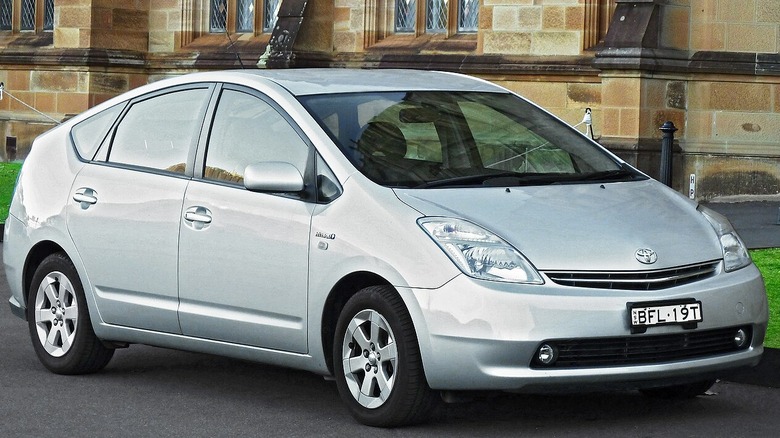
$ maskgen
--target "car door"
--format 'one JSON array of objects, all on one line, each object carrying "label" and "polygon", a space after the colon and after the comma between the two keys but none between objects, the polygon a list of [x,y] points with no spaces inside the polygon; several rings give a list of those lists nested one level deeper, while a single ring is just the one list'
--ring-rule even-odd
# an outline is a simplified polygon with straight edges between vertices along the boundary
[{"label": "car door", "polygon": [[197,139],[213,86],[197,85],[166,90],[132,101],[97,153],[99,157],[86,165],[76,177],[67,209],[68,227],[92,285],[101,317],[106,323],[165,332],[180,333],[177,314],[178,303],[177,258],[181,208],[185,190],[190,178]]},{"label": "car door", "polygon": [[279,161],[291,163],[305,176],[313,151],[295,128],[267,98],[245,89],[227,87],[221,91],[208,137],[205,157],[199,157],[196,176],[187,189],[182,212],[179,264],[180,292],[179,320],[184,335],[294,352],[305,352],[307,348],[306,330],[308,253],[310,224],[314,205],[293,194],[258,193],[247,190],[243,184],[244,169],[250,164]]}]

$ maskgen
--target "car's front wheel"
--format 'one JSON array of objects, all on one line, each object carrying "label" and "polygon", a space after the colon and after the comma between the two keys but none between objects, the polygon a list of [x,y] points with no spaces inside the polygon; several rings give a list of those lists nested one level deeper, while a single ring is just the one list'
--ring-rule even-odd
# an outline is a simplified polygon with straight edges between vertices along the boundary
[{"label": "car's front wheel", "polygon": [[105,367],[113,356],[114,350],[105,347],[94,334],[91,323],[81,282],[73,264],[64,254],[58,253],[49,256],[40,264],[35,273],[30,287],[27,311],[28,324],[33,345],[39,360],[51,371],[58,374],[83,374],[97,371]]},{"label": "car's front wheel", "polygon": [[341,312],[336,329],[334,347],[334,367],[337,385],[340,395],[355,418],[362,423],[373,426],[391,427],[414,423],[424,420],[434,405],[435,398],[426,381],[421,360],[416,334],[409,314],[403,302],[394,289],[388,286],[375,286],[363,289],[348,301]]}]

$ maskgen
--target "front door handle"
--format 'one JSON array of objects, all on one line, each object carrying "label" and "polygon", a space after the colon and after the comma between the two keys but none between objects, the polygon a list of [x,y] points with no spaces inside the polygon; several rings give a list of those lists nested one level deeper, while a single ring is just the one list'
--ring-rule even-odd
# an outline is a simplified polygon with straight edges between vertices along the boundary
[{"label": "front door handle", "polygon": [[193,222],[201,222],[206,224],[211,223],[212,219],[211,217],[205,214],[191,211],[187,211],[184,216],[186,220]]},{"label": "front door handle", "polygon": [[96,204],[98,200],[97,197],[97,192],[90,188],[80,188],[76,190],[73,196],[73,200],[81,204],[81,209],[86,209],[90,206]]},{"label": "front door handle", "polygon": [[195,206],[187,209],[184,214],[185,224],[189,227],[195,230],[201,230],[209,226],[212,221],[212,215],[211,211],[204,207],[200,206]]}]

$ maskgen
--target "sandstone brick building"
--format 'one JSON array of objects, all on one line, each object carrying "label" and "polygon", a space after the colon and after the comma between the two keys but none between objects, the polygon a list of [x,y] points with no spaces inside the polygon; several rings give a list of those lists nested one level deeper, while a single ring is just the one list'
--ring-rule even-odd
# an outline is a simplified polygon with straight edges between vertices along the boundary
[{"label": "sandstone brick building", "polygon": [[[696,174],[698,199],[737,194],[776,195],[780,193],[780,0],[210,0],[0,0],[0,79],[9,93],[59,121],[124,91],[159,78],[199,70],[248,67],[253,69],[263,54],[269,66],[299,67],[312,66],[375,68],[399,67],[455,71],[482,77],[517,91],[573,124],[581,122],[584,108],[592,108],[594,133],[601,143],[651,174],[657,174],[660,125],[670,119],[678,127],[674,185],[687,193],[689,174]],[[20,158],[25,155],[34,136],[50,127],[52,122],[7,96],[0,103],[0,139],[15,137]]]}]

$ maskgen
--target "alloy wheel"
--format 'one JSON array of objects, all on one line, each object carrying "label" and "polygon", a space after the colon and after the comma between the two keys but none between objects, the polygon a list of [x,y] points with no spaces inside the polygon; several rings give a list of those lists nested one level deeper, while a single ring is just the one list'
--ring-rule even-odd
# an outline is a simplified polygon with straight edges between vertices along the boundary
[{"label": "alloy wheel", "polygon": [[70,350],[74,342],[78,325],[78,303],[74,288],[67,276],[60,272],[52,272],[45,276],[39,285],[35,297],[35,308],[34,315],[38,338],[45,351],[53,357],[62,357]]},{"label": "alloy wheel", "polygon": [[382,406],[393,391],[398,364],[398,353],[395,337],[386,319],[378,311],[367,309],[359,312],[350,320],[344,338],[342,346],[342,357],[344,374],[349,391],[358,403],[365,408],[372,409]]}]

